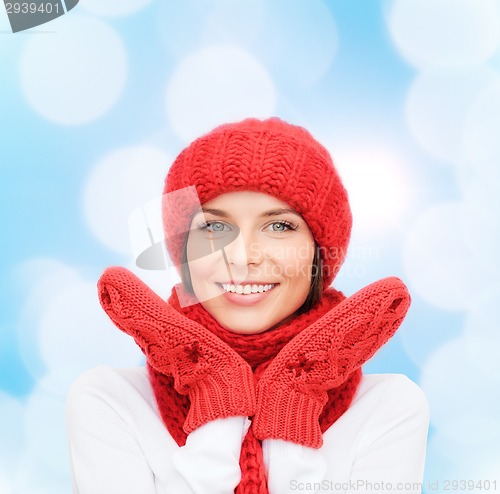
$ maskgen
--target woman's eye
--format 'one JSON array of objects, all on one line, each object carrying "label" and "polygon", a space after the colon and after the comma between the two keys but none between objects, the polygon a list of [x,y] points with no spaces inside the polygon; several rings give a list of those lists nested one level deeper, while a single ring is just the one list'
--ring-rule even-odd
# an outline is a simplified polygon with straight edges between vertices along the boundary
[{"label": "woman's eye", "polygon": [[[274,232],[281,232],[291,230],[296,230],[297,226],[285,221],[279,221],[271,224],[270,226],[272,226]],[[278,226],[275,229],[274,226]]]},{"label": "woman's eye", "polygon": [[[220,233],[228,230],[224,228],[228,226],[224,223],[216,221],[208,221],[197,225],[197,229],[201,231],[207,231],[211,233]],[[277,233],[291,230],[295,230],[299,227],[289,222],[285,221],[278,221],[270,224],[267,228],[272,227],[272,231]]]},{"label": "woman's eye", "polygon": [[213,223],[209,223],[209,230],[211,226],[212,227],[210,231],[219,232],[223,231],[225,226],[226,225],[220,222],[211,222]]},{"label": "woman's eye", "polygon": [[197,226],[198,229],[201,230],[212,232],[217,233],[215,232],[220,232],[224,231],[225,224],[221,222],[217,222],[214,221],[210,222],[205,222],[200,225]]}]

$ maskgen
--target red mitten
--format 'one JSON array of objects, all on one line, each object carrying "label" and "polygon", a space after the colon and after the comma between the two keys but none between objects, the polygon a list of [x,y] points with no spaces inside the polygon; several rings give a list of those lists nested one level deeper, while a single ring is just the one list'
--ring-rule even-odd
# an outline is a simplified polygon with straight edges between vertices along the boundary
[{"label": "red mitten", "polygon": [[219,418],[238,415],[249,416],[254,415],[256,402],[254,381],[250,365],[225,343],[203,326],[181,314],[162,299],[126,268],[108,268],[99,279],[98,290],[101,305],[115,325],[120,329],[133,337],[142,350],[151,365],[160,372],[173,377],[175,389],[181,394],[188,395],[191,405],[183,429],[188,433],[207,422]]},{"label": "red mitten", "polygon": [[411,299],[406,286],[397,277],[389,277],[370,284],[336,306],[291,340],[279,353],[262,375],[257,384],[257,408],[252,427],[257,439],[278,438],[319,449],[322,444],[322,436],[318,419],[328,398],[327,391],[341,385],[350,374],[364,363],[393,335],[403,320],[409,308]]}]

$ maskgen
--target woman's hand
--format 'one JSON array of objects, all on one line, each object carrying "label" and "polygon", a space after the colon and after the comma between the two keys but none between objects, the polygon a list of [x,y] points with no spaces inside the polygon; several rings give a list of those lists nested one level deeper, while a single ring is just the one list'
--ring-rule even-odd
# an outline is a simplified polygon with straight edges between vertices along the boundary
[{"label": "woman's hand", "polygon": [[106,269],[98,282],[98,292],[100,303],[105,311],[118,328],[133,337],[144,353],[149,363],[157,370],[174,378],[174,387],[181,394],[189,395],[191,406],[183,429],[188,433],[208,421],[217,418],[236,415],[251,416],[255,410],[255,390],[252,371],[250,365],[225,343],[203,326],[181,314],[162,299],[130,271],[119,266]]},{"label": "woman's hand", "polygon": [[407,313],[411,300],[408,290],[402,281],[395,277],[389,277],[371,284],[344,300],[291,340],[280,352],[262,375],[257,386],[257,411],[253,421],[254,434],[260,439],[272,437],[283,439],[317,448],[321,446],[322,440],[318,419],[328,397],[327,391],[340,385],[358,368],[372,356],[396,331]]}]

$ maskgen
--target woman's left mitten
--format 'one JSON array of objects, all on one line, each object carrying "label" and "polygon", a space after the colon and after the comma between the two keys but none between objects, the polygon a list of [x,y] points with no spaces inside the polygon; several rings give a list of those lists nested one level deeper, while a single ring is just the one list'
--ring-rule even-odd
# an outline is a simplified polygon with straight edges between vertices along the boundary
[{"label": "woman's left mitten", "polygon": [[318,449],[322,444],[322,435],[319,423],[319,417],[328,398],[328,391],[340,385],[378,350],[396,331],[407,313],[411,300],[408,290],[402,281],[395,277],[389,277],[368,285],[333,308],[287,343],[262,375],[257,384],[257,409],[252,424],[254,435],[261,440],[271,438],[282,439]]},{"label": "woman's left mitten", "polygon": [[250,365],[229,346],[203,326],[181,314],[162,299],[126,268],[113,267],[106,270],[98,281],[98,291],[100,303],[110,318],[118,328],[133,337],[142,350],[151,366],[160,372],[173,377],[176,391],[189,397],[191,404],[183,429],[188,433],[209,421],[219,418],[238,415],[249,416],[254,414],[256,402],[253,374]]}]

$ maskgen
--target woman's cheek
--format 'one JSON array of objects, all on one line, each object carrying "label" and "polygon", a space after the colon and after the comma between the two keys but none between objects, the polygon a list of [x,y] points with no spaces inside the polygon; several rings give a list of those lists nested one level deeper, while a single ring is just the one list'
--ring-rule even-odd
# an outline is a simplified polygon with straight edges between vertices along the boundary
[{"label": "woman's cheek", "polygon": [[215,267],[221,262],[222,258],[220,251],[201,258],[189,261],[188,263],[191,280],[191,282],[195,296],[202,302],[209,300],[219,295],[218,291],[214,283],[216,281],[216,271]]}]

